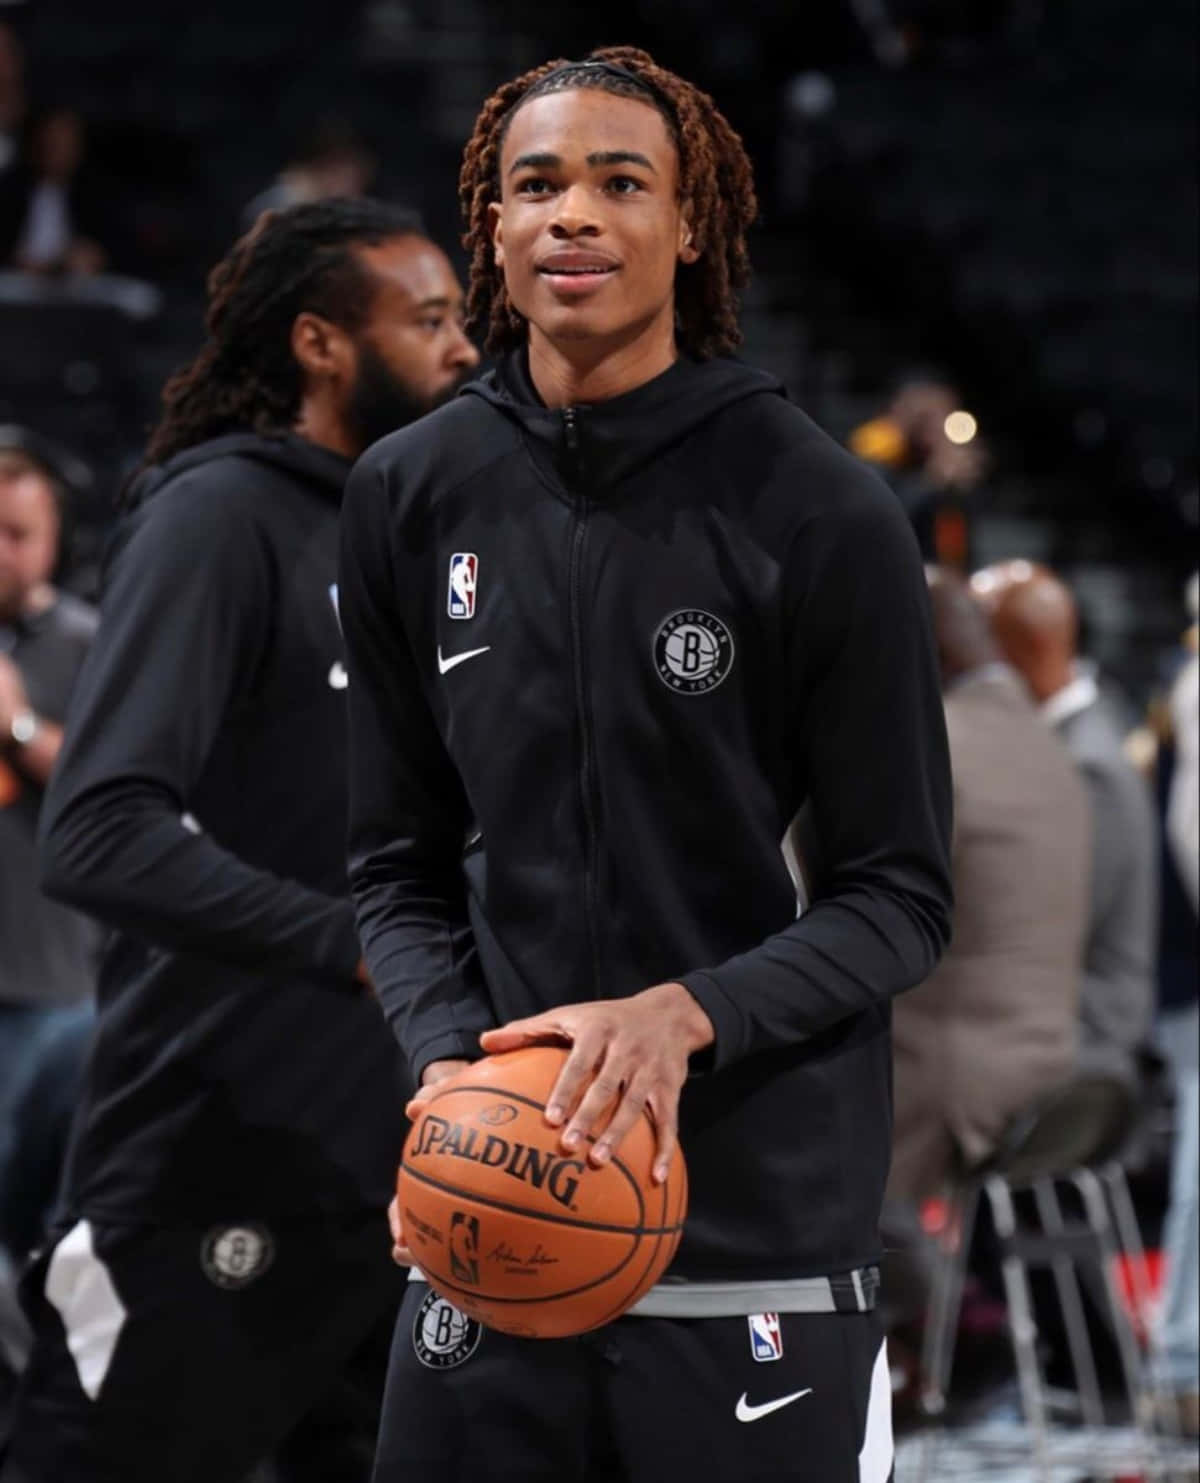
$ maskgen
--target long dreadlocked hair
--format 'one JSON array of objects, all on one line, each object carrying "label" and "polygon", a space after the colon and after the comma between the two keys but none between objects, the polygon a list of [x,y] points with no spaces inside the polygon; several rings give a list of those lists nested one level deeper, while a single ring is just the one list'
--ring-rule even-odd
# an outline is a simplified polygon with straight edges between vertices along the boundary
[{"label": "long dreadlocked hair", "polygon": [[303,390],[303,375],[291,349],[291,331],[297,315],[308,310],[354,333],[366,321],[375,288],[370,271],[352,249],[425,232],[417,214],[371,199],[333,199],[264,213],[208,276],[207,340],[196,357],[171,377],[163,390],[163,413],[148,442],[141,467],[162,463],[180,450],[232,431],[283,432],[295,423]]},{"label": "long dreadlocked hair", "polygon": [[679,265],[676,277],[677,335],[684,350],[700,359],[732,352],[742,340],[738,323],[739,295],[750,274],[745,236],[757,213],[752,171],[741,140],[707,94],[654,62],[648,53],[630,46],[595,49],[584,62],[549,61],[502,86],[484,103],[464,152],[458,195],[464,224],[463,245],[469,255],[468,329],[484,336],[488,352],[511,350],[525,341],[526,322],[508,299],[501,270],[496,264],[487,217],[488,204],[500,199],[500,156],[510,121],[520,105],[530,98],[572,88],[594,88],[652,104],[664,117],[679,153],[679,196],[691,206],[690,228],[701,257],[692,265]]}]

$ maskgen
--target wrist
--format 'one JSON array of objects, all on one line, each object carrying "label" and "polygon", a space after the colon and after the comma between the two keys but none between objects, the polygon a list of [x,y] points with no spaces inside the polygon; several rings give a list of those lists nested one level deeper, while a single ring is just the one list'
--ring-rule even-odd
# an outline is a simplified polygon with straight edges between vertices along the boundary
[{"label": "wrist", "polygon": [[680,1041],[689,1055],[710,1047],[715,1042],[715,1031],[709,1016],[684,984],[676,982],[656,986],[644,992],[658,1001],[662,1007],[669,1008],[673,1019],[672,1036]]},{"label": "wrist", "polygon": [[422,1087],[434,1085],[450,1078],[471,1064],[469,1060],[453,1058],[430,1062],[424,1069],[421,1076],[421,1083]]}]

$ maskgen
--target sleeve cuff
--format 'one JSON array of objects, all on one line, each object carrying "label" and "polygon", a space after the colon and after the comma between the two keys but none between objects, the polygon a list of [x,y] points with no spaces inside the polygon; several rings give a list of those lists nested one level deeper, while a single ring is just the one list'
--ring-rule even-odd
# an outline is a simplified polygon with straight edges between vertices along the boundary
[{"label": "sleeve cuff", "polygon": [[693,1059],[693,1069],[701,1072],[719,1070],[741,1058],[748,1050],[747,1019],[738,1006],[721,987],[710,972],[699,971],[684,976],[678,980],[692,995],[707,1015],[713,1027],[715,1039],[712,1046]]},{"label": "sleeve cuff", "polygon": [[453,1032],[444,1034],[424,1043],[407,1057],[414,1085],[420,1088],[424,1069],[433,1062],[450,1059],[478,1060],[482,1055],[477,1034]]}]

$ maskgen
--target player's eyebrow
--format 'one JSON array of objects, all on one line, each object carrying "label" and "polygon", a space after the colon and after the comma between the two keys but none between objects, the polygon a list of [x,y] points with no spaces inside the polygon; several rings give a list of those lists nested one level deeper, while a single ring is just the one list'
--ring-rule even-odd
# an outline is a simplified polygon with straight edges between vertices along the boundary
[{"label": "player's eyebrow", "polygon": [[437,308],[454,308],[454,302],[447,296],[431,296],[419,302],[414,306],[416,312]]},{"label": "player's eyebrow", "polygon": [[615,150],[590,153],[586,158],[589,166],[609,166],[621,164],[635,164],[656,173],[654,165],[649,158],[639,152],[624,150]]},{"label": "player's eyebrow", "polygon": [[[635,164],[657,173],[651,160],[640,152],[624,150],[591,152],[586,157],[586,163],[591,167],[602,167],[623,164]],[[537,168],[550,169],[560,167],[563,162],[561,156],[548,152],[532,152],[518,156],[511,165],[508,173],[512,175],[522,168]]]}]

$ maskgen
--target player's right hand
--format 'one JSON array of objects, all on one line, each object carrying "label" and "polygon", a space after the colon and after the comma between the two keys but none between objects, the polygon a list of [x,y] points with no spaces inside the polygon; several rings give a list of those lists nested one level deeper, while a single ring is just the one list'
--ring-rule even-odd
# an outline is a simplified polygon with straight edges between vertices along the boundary
[{"label": "player's right hand", "polygon": [[[434,1097],[437,1084],[449,1079],[472,1063],[465,1059],[448,1059],[429,1063],[424,1069],[421,1086],[407,1105],[406,1112],[410,1119],[415,1117],[421,1106]],[[398,1265],[414,1266],[417,1260],[404,1242],[399,1208],[398,1197],[394,1197],[388,1208],[388,1219],[392,1240],[392,1258]]]}]

